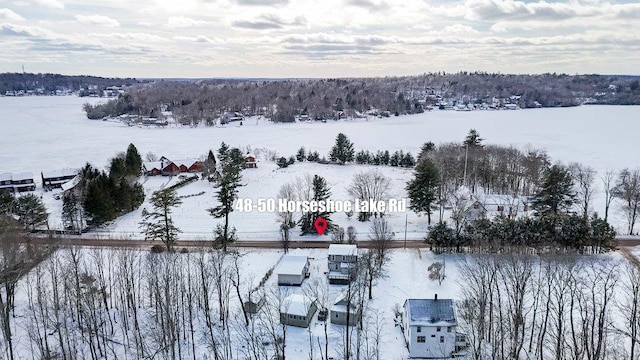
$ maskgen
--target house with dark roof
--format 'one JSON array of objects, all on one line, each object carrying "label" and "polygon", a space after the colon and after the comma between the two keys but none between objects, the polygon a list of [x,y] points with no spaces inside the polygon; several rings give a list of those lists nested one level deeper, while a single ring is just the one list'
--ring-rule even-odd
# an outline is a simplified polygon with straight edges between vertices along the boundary
[{"label": "house with dark roof", "polygon": [[409,358],[449,358],[465,346],[464,335],[456,333],[457,323],[453,299],[438,299],[437,293],[433,299],[407,299],[404,304],[402,318],[402,328],[406,345],[409,351]]},{"label": "house with dark roof", "polygon": [[41,175],[43,188],[48,189],[61,188],[63,184],[68,182],[74,178],[78,173],[78,169],[73,169],[67,168],[65,169],[61,169],[49,171],[45,171],[41,172]]}]

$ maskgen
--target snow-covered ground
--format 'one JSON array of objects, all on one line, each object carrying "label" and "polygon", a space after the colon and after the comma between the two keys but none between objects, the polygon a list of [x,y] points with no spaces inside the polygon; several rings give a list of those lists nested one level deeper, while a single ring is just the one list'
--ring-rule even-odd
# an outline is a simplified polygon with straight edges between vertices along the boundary
[{"label": "snow-covered ground", "polygon": [[[134,143],[142,155],[149,152],[175,159],[201,157],[222,142],[263,154],[258,163],[258,169],[244,171],[245,186],[240,191],[240,197],[275,197],[280,185],[305,174],[319,174],[327,178],[336,199],[343,197],[352,174],[367,167],[352,165],[342,167],[321,165],[297,164],[285,170],[276,170],[275,165],[266,161],[266,153],[271,152],[286,156],[292,155],[302,146],[309,150],[316,150],[322,155],[327,154],[339,132],[345,133],[358,149],[418,152],[423,142],[432,141],[438,143],[462,140],[470,128],[478,130],[487,143],[545,148],[554,161],[571,162],[575,161],[594,167],[601,175],[608,170],[637,167],[637,157],[640,147],[637,137],[640,132],[640,106],[584,106],[572,108],[464,112],[438,111],[408,116],[308,123],[278,124],[255,118],[244,121],[243,126],[234,124],[223,127],[176,127],[158,128],[130,127],[116,122],[87,120],[81,109],[81,103],[102,101],[96,98],[60,97],[0,97],[3,125],[0,146],[0,172],[33,172],[37,183],[41,171],[82,167],[87,161],[98,167],[105,166],[115,154],[124,151],[129,143]],[[181,189],[181,193],[197,193],[204,190],[206,194],[186,199],[182,208],[176,211],[176,220],[187,239],[209,236],[215,224],[204,210],[215,205],[212,192],[207,184],[198,182]],[[233,225],[247,238],[273,237],[277,229],[274,214],[234,214]],[[137,236],[140,211],[121,217],[111,229],[117,237]],[[393,192],[401,197],[410,172],[401,169],[377,167],[393,180]],[[426,221],[410,213],[407,220],[408,237],[419,238],[424,231]],[[60,200],[53,200],[50,194],[42,194],[52,215],[50,226],[59,227]],[[361,234],[367,233],[367,227],[354,221],[349,222],[342,214],[335,214],[335,220],[344,227],[354,222]],[[400,216],[392,221],[397,237],[404,237],[405,220]],[[148,179],[145,186],[148,193],[169,179]],[[603,213],[605,200],[597,193],[593,203],[593,210]],[[614,214],[612,224],[624,231],[624,217]]]}]

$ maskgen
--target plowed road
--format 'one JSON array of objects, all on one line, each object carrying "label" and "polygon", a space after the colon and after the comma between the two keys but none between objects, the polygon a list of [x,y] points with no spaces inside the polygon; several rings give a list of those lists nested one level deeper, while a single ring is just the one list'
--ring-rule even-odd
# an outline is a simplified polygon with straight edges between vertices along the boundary
[{"label": "plowed road", "polygon": [[[42,237],[31,237],[23,239],[21,242],[29,242],[33,244],[54,244],[60,246],[114,247],[119,248],[149,248],[154,245],[163,245],[162,242],[156,241],[135,240],[127,239],[102,239],[75,237],[54,238]],[[283,248],[282,242],[277,240],[258,240],[256,241],[237,241],[228,246],[233,247],[268,248]],[[331,241],[322,241],[310,240],[308,241],[289,241],[289,248],[327,248]],[[390,242],[389,247],[394,248],[424,248],[429,246],[422,240],[394,240]],[[188,240],[178,240],[173,247],[177,249],[184,248],[210,247],[212,243],[208,241]],[[618,242],[619,246],[627,247],[631,247],[640,245],[640,237],[624,237],[620,236]],[[357,242],[358,246],[362,248],[372,248],[373,242],[367,240]]]}]

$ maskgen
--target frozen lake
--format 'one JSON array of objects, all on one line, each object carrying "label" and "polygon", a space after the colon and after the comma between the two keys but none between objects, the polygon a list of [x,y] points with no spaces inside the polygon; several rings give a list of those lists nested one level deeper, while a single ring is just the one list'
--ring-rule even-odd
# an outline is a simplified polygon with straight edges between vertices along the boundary
[{"label": "frozen lake", "polygon": [[[190,128],[186,127],[148,128],[129,127],[121,123],[87,120],[81,108],[84,102],[97,102],[101,99],[65,96],[61,97],[0,97],[0,117],[2,121],[0,147],[0,160],[1,172],[33,172],[37,180],[39,172],[69,167],[78,168],[89,162],[98,167],[104,166],[118,152],[124,151],[129,143],[134,143],[142,155],[150,152],[176,159],[202,156],[210,149],[216,149],[222,141],[233,146],[269,149],[286,156],[292,155],[300,146],[326,154],[330,149],[337,133],[344,132],[352,141],[357,149],[411,151],[415,156],[423,143],[429,141],[436,143],[462,141],[470,128],[478,130],[487,143],[546,149],[554,161],[571,162],[576,161],[593,167],[601,174],[608,170],[639,167],[640,106],[585,106],[570,108],[536,109],[513,111],[481,111],[463,112],[435,110],[425,114],[377,119],[315,123],[275,124],[263,120],[249,119],[240,126]],[[603,202],[599,197],[594,200],[594,210],[603,213]]]}]

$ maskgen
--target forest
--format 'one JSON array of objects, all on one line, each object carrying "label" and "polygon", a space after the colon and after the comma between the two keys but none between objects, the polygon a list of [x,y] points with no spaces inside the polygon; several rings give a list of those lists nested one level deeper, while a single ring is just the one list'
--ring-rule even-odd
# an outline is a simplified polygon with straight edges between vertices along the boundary
[{"label": "forest", "polygon": [[127,93],[104,104],[91,105],[85,104],[84,109],[89,119],[98,119],[125,114],[156,117],[162,117],[162,110],[172,111],[174,118],[182,124],[191,125],[213,125],[225,112],[239,112],[245,115],[262,115],[276,122],[293,122],[297,116],[304,115],[317,120],[336,119],[346,116],[356,116],[372,110],[382,115],[420,113],[442,102],[470,105],[483,104],[501,106],[508,103],[517,105],[521,108],[575,106],[582,104],[640,104],[640,86],[638,78],[622,76],[549,74],[533,75],[512,75],[478,72],[445,73],[441,72],[404,77],[262,80],[205,79],[190,81],[159,80],[129,87]]}]

